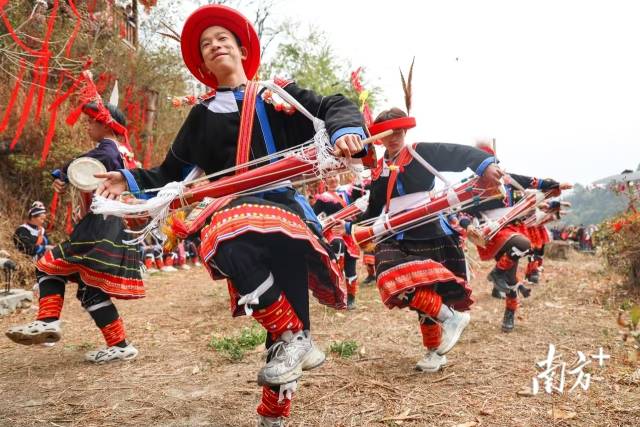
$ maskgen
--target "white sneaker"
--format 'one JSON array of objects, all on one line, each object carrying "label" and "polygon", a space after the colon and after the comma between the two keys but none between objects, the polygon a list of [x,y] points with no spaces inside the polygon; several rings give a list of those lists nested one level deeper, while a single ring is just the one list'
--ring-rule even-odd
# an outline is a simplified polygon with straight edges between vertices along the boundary
[{"label": "white sneaker", "polygon": [[60,340],[61,334],[60,321],[58,320],[49,323],[38,320],[31,322],[31,323],[10,328],[5,333],[8,338],[17,343],[25,345],[48,343],[54,343]]},{"label": "white sneaker", "polygon": [[202,265],[199,261],[195,261],[194,266],[197,267],[201,267]]},{"label": "white sneaker", "polygon": [[178,269],[183,270],[190,270],[191,268],[190,266],[186,264],[183,264],[179,266],[178,265]]},{"label": "white sneaker", "polygon": [[283,427],[285,426],[283,417],[278,417],[276,418],[263,416],[258,414],[258,418],[257,427]]},{"label": "white sneaker", "polygon": [[305,332],[311,341],[311,350],[307,353],[303,359],[302,364],[302,369],[303,371],[315,369],[324,363],[326,359],[325,353],[317,347],[314,341],[312,340],[309,332]]},{"label": "white sneaker", "polygon": [[118,360],[131,360],[137,357],[138,351],[131,343],[125,347],[112,346],[107,348],[100,349],[88,352],[85,355],[85,360],[93,363],[100,364]]},{"label": "white sneaker", "polygon": [[442,337],[440,346],[438,347],[436,351],[439,355],[443,355],[449,352],[453,348],[460,338],[461,334],[470,322],[470,316],[468,313],[464,313],[452,310],[453,313],[451,317],[442,323]]},{"label": "white sneaker", "polygon": [[438,372],[447,362],[446,356],[439,355],[436,351],[432,350],[428,350],[425,355],[421,360],[416,363],[416,369],[423,372],[427,372],[431,373]]},{"label": "white sneaker", "polygon": [[268,350],[270,355],[272,355],[271,360],[258,372],[258,385],[269,385],[276,386],[296,381],[302,374],[302,365],[305,358],[312,349],[311,339],[302,331],[294,333],[291,331],[285,331],[277,342]]},{"label": "white sneaker", "polygon": [[161,268],[160,271],[165,272],[174,272],[178,271],[175,267],[171,266],[165,266]]}]

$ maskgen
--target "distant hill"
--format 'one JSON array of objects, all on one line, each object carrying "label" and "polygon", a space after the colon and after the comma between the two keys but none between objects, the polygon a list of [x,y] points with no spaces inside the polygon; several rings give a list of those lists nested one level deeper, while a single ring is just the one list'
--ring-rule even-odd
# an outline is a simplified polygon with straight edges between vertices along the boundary
[{"label": "distant hill", "polygon": [[561,219],[560,223],[573,225],[586,224],[597,224],[608,218],[626,210],[628,205],[628,198],[623,195],[619,195],[614,192],[607,189],[596,188],[588,190],[580,184],[576,184],[571,194],[563,199],[572,203],[571,212]]}]

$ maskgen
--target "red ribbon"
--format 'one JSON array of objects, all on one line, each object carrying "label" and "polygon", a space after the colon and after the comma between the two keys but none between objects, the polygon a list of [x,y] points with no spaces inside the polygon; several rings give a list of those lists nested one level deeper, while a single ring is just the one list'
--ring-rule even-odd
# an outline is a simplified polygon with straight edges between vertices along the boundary
[{"label": "red ribbon", "polygon": [[33,78],[23,106],[22,112],[15,132],[14,137],[10,145],[10,150],[13,150],[17,144],[19,139],[28,119],[31,108],[33,98],[35,91],[37,87],[36,82],[38,79],[38,60],[36,66],[33,72]]},{"label": "red ribbon", "polygon": [[49,232],[53,230],[55,226],[55,221],[58,203],[59,201],[59,194],[58,192],[54,192],[52,200],[49,208],[50,218],[49,224],[47,230]]},{"label": "red ribbon", "polygon": [[76,23],[73,31],[67,43],[65,54],[67,57],[71,57],[71,50],[73,45],[81,26],[81,17],[75,5],[75,0],[67,0],[68,3],[73,12],[76,17]]},{"label": "red ribbon", "polygon": [[23,79],[26,66],[26,62],[24,58],[20,58],[20,66],[16,82],[10,96],[9,102],[6,107],[2,121],[0,124],[0,133],[2,133],[6,128],[9,121],[10,115],[18,95],[21,84]]}]

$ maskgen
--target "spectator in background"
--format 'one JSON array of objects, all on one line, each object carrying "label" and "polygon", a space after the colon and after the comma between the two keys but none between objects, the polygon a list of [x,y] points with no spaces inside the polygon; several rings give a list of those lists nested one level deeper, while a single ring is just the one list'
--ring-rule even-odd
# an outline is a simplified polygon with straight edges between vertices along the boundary
[{"label": "spectator in background", "polygon": [[46,250],[52,247],[49,243],[49,240],[44,227],[47,217],[46,208],[42,202],[36,201],[32,203],[27,216],[27,222],[18,226],[14,233],[13,238],[14,243],[17,249],[36,260],[44,254]]}]

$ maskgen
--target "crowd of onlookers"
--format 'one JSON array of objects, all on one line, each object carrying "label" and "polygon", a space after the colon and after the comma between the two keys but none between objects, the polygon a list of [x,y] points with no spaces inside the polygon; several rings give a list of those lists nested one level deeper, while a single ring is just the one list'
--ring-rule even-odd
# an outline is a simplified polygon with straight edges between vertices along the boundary
[{"label": "crowd of onlookers", "polygon": [[592,224],[587,226],[581,224],[578,226],[571,225],[563,226],[555,226],[550,229],[553,240],[557,240],[573,242],[581,251],[591,251],[594,249],[593,236],[594,232],[597,230],[597,226]]},{"label": "crowd of onlookers", "polygon": [[198,250],[199,240],[196,236],[191,236],[185,240],[181,240],[173,250],[166,250],[157,238],[150,234],[141,245],[141,250],[143,266],[143,275],[152,274],[159,272],[174,272],[178,270],[188,270],[192,267],[197,267],[201,266],[198,256]]}]

